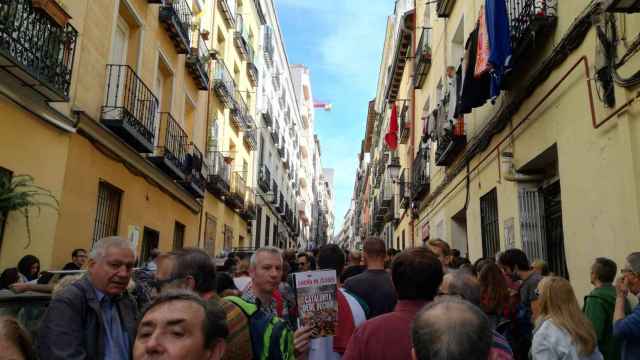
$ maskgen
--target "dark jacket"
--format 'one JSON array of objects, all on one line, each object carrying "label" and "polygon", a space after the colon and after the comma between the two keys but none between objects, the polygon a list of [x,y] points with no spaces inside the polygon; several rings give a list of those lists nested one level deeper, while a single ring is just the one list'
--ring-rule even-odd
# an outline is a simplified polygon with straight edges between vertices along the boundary
[{"label": "dark jacket", "polygon": [[585,296],[584,303],[584,313],[591,321],[596,332],[598,342],[598,346],[603,355],[605,360],[620,360],[621,342],[613,337],[613,316],[616,299],[616,291],[613,286],[609,285],[598,288],[595,288],[589,295]]},{"label": "dark jacket", "polygon": [[[99,360],[104,359],[104,323],[100,306],[97,300],[95,289],[87,276],[69,285],[59,293],[54,296],[40,325],[38,333],[38,352],[41,359],[54,360],[61,359],[92,359]],[[136,331],[137,312],[135,302],[129,295],[125,293],[117,303],[117,307],[121,321],[129,337],[132,349]]]},{"label": "dark jacket", "polygon": [[631,313],[623,319],[614,323],[613,331],[613,335],[619,338],[623,341],[622,352],[622,360],[635,360],[640,359],[640,305],[637,305]]}]

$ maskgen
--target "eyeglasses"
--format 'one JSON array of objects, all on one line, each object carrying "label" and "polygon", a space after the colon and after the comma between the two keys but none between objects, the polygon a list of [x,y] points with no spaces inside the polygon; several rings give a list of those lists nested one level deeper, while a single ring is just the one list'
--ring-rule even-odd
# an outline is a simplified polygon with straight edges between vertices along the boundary
[{"label": "eyeglasses", "polygon": [[172,277],[165,279],[156,279],[150,282],[150,285],[154,288],[159,292],[160,292],[163,287],[175,281],[185,279],[184,275],[179,277]]}]

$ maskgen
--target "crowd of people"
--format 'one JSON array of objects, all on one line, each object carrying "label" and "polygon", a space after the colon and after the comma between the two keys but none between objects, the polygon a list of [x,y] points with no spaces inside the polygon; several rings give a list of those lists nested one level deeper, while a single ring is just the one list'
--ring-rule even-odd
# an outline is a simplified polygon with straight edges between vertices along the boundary
[{"label": "crowd of people", "polygon": [[[584,298],[582,309],[569,280],[551,274],[544,262],[532,261],[520,249],[509,249],[492,258],[483,258],[471,263],[442,240],[432,239],[425,246],[399,251],[386,248],[382,240],[375,238],[366,239],[362,251],[346,251],[331,243],[311,252],[282,251],[269,247],[261,248],[250,254],[230,254],[222,269],[217,269],[212,258],[200,249],[186,248],[164,253],[155,250],[143,268],[135,269],[135,251],[128,240],[117,236],[98,240],[90,251],[75,249],[65,269],[71,273],[51,286],[46,273],[40,275],[40,262],[35,256],[27,255],[13,268],[5,270],[0,277],[0,285],[15,292],[32,291],[52,292],[52,297],[34,340],[15,318],[0,316],[0,349],[12,359],[305,359],[385,360],[389,359],[439,360],[476,359],[505,360],[514,359],[621,360],[640,359],[640,306],[630,306],[630,294],[640,296],[640,252],[628,254],[619,275],[617,263],[607,258],[595,258],[590,270],[593,291]],[[290,274],[315,270],[334,270],[337,275],[337,320],[334,337],[315,337],[311,326],[299,326],[297,304]],[[73,273],[86,268],[86,273]]]}]

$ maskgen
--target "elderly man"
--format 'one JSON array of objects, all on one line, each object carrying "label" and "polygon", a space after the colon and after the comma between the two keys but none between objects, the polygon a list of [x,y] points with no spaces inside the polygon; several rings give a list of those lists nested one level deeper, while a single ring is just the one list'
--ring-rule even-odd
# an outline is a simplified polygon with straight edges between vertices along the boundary
[{"label": "elderly man", "polygon": [[455,360],[485,360],[490,359],[489,354],[491,343],[491,331],[488,320],[479,308],[463,300],[451,297],[444,297],[428,305],[418,313],[414,321],[411,335],[413,344],[411,359],[416,360],[436,360],[440,359]]},{"label": "elderly man", "polygon": [[215,279],[216,275],[215,266],[209,255],[200,249],[190,248],[185,248],[165,254],[158,255],[156,259],[157,268],[155,285],[158,291],[164,292],[179,289],[187,289],[196,293],[205,301],[221,305],[226,315],[226,320],[230,325],[227,351],[224,356],[224,360],[248,360],[253,358],[252,344],[248,319],[239,307],[228,301],[220,299],[216,291]]},{"label": "elderly man", "polygon": [[185,359],[219,360],[224,352],[225,346],[225,338],[229,335],[224,311],[220,305],[214,302],[206,302],[195,294],[188,291],[173,290],[162,294],[153,301],[146,309],[140,322],[133,350],[135,360],[158,359],[174,360]]},{"label": "elderly man", "polygon": [[634,252],[627,257],[625,266],[621,271],[623,276],[616,281],[616,300],[613,318],[614,323],[613,332],[613,336],[623,341],[622,352],[622,360],[640,359],[640,304],[635,307],[631,314],[625,317],[625,306],[627,295],[630,292],[636,296],[640,296],[640,252]]},{"label": "elderly man", "polygon": [[108,237],[97,241],[91,251],[88,263],[88,275],[66,287],[53,298],[39,328],[38,351],[41,358],[50,360],[63,359],[129,359],[136,323],[136,303],[125,293],[135,261],[134,250],[129,240],[119,237]]},{"label": "elderly man", "polygon": [[384,360],[409,359],[411,355],[410,331],[412,322],[419,310],[436,296],[443,276],[442,266],[437,258],[428,250],[424,248],[414,248],[405,251],[395,257],[391,269],[393,284],[399,300],[393,312],[381,315],[365,322],[352,335],[343,358],[345,360]]}]

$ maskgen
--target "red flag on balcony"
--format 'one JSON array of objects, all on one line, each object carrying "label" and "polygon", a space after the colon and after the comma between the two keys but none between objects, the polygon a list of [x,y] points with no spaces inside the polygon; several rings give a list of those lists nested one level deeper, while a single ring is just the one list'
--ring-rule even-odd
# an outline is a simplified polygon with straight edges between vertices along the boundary
[{"label": "red flag on balcony", "polygon": [[395,101],[392,106],[389,128],[388,132],[385,136],[385,141],[390,150],[396,150],[398,143],[398,122],[397,107]]}]

